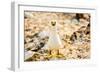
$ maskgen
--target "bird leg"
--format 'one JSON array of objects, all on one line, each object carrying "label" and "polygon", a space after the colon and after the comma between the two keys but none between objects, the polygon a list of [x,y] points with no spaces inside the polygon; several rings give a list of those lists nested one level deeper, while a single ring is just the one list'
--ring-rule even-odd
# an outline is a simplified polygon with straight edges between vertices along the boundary
[{"label": "bird leg", "polygon": [[50,51],[52,58],[56,58],[59,54],[59,50],[57,49],[51,49]]}]

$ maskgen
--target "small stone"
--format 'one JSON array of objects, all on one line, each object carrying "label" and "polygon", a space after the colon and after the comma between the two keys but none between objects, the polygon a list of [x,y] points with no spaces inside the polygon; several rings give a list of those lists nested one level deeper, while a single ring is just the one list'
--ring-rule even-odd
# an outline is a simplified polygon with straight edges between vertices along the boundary
[{"label": "small stone", "polygon": [[29,59],[31,57],[35,54],[35,52],[29,51],[25,51],[25,60]]}]

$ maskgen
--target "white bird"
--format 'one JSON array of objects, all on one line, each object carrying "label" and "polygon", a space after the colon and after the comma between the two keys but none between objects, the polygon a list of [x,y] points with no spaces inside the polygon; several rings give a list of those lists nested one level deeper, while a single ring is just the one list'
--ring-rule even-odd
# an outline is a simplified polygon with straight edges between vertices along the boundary
[{"label": "white bird", "polygon": [[62,48],[62,43],[60,38],[57,32],[57,28],[56,23],[57,22],[53,21],[52,20],[50,29],[49,34],[49,38],[47,44],[41,49],[58,49]]}]

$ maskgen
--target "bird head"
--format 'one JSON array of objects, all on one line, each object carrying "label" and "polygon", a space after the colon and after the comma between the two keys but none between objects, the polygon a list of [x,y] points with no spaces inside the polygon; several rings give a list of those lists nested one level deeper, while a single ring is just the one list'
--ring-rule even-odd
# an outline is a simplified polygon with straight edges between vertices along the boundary
[{"label": "bird head", "polygon": [[51,25],[54,26],[56,25],[56,21],[51,21]]}]

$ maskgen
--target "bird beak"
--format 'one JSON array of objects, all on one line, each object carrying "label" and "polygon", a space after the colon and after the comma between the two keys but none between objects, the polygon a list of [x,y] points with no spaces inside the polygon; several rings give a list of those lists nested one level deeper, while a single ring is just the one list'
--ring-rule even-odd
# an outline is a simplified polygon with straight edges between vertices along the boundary
[{"label": "bird beak", "polygon": [[55,26],[56,24],[55,20],[54,22],[53,20],[51,23],[52,26]]}]

